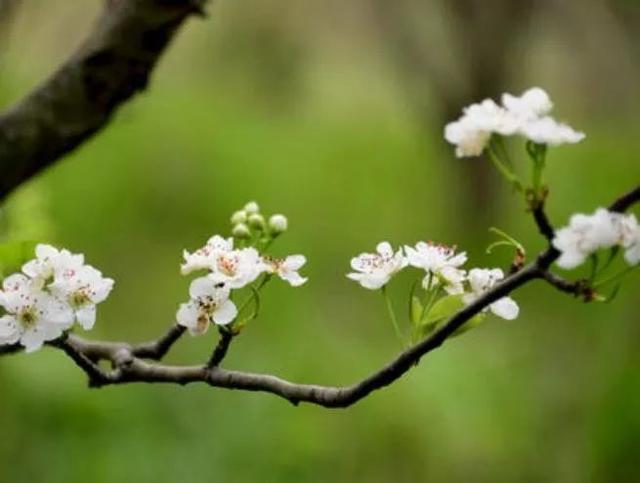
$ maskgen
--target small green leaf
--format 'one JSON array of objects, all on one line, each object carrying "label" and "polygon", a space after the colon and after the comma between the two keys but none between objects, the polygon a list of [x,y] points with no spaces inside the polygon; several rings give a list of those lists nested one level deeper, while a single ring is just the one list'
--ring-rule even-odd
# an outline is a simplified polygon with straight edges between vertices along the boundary
[{"label": "small green leaf", "polygon": [[34,252],[37,242],[31,241],[17,241],[0,244],[0,277],[4,278],[16,272],[19,272],[23,264],[34,258]]},{"label": "small green leaf", "polygon": [[461,335],[468,331],[477,327],[483,322],[487,314],[482,312],[473,317],[455,331],[451,336],[454,337]]},{"label": "small green leaf", "polygon": [[457,312],[465,306],[464,302],[462,300],[462,295],[448,295],[435,302],[429,311],[421,322],[421,325],[428,325],[433,324],[441,319],[448,318]]}]

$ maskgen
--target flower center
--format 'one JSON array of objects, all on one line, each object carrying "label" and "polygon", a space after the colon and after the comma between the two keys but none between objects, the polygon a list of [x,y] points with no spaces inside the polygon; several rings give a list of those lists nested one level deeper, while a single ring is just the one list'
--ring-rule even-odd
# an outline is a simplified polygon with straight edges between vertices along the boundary
[{"label": "flower center", "polygon": [[80,307],[90,302],[90,298],[87,290],[83,288],[74,292],[70,295],[69,302],[72,306],[76,307]]},{"label": "flower center", "polygon": [[26,306],[28,307],[23,307],[17,315],[17,319],[24,329],[29,329],[35,326],[37,322],[38,318],[38,314],[36,309],[32,306]]},{"label": "flower center", "polygon": [[236,257],[227,257],[222,255],[217,258],[217,266],[218,270],[227,276],[235,276],[237,269],[238,261]]}]

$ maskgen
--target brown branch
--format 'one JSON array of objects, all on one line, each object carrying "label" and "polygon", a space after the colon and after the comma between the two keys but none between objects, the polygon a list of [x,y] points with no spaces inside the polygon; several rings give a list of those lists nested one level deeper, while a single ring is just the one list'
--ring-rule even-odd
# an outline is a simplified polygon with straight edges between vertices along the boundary
[{"label": "brown branch", "polygon": [[99,387],[116,380],[115,377],[102,371],[99,366],[95,363],[85,354],[76,348],[72,341],[62,338],[47,344],[60,349],[75,362],[77,366],[83,370],[87,375],[89,379],[89,387]]},{"label": "brown branch", "polygon": [[101,15],[82,46],[44,83],[24,99],[0,115],[0,200],[22,183],[80,145],[109,122],[118,107],[146,88],[155,65],[181,24],[189,15],[201,13],[206,0],[108,0]]},{"label": "brown branch", "polygon": [[634,204],[640,202],[640,185],[619,198],[609,206],[609,210],[615,212],[623,212],[625,211]]},{"label": "brown branch", "polygon": [[225,357],[227,353],[234,336],[234,333],[226,329],[220,328],[219,330],[220,338],[206,366],[209,368],[217,367],[222,361]]},{"label": "brown branch", "polygon": [[[366,397],[374,391],[390,385],[419,363],[422,357],[439,347],[460,327],[491,304],[520,287],[536,279],[543,279],[562,292],[575,294],[576,285],[552,274],[548,270],[550,266],[559,256],[559,252],[550,246],[531,263],[509,276],[478,299],[458,312],[426,338],[398,355],[393,361],[360,382],[344,387],[298,384],[270,375],[228,370],[217,367],[226,354],[233,336],[230,332],[222,331],[220,340],[208,364],[197,366],[175,366],[145,362],[140,356],[150,357],[159,353],[145,349],[141,351],[139,347],[162,347],[162,341],[173,341],[166,344],[168,349],[177,338],[175,328],[155,342],[134,347],[127,343],[88,341],[71,334],[64,342],[53,343],[66,352],[88,376],[91,384],[96,387],[140,382],[186,384],[198,382],[221,388],[271,393],[296,404],[306,402],[329,408],[346,407],[354,404]],[[624,210],[640,200],[640,190],[636,189],[612,203],[610,209]],[[110,360],[114,369],[110,372],[102,371],[96,363],[101,360]]]},{"label": "brown branch", "polygon": [[168,332],[158,339],[153,341],[135,346],[132,350],[132,354],[137,357],[157,360],[161,360],[169,351],[173,345],[185,332],[185,328],[175,323],[168,331]]}]

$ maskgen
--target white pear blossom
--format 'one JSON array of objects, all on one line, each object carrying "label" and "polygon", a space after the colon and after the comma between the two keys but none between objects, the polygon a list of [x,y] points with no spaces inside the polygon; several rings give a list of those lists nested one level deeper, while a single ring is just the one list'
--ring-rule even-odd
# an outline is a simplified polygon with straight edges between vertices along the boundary
[{"label": "white pear blossom", "polygon": [[516,96],[506,93],[502,95],[502,107],[490,99],[486,99],[480,103],[470,105],[463,110],[463,116],[456,121],[445,125],[445,139],[456,146],[456,156],[461,157],[480,156],[485,149],[493,134],[508,136],[518,134],[535,143],[555,146],[568,143],[577,143],[584,139],[584,133],[576,131],[569,126],[553,119],[550,115],[553,105],[547,93],[538,86],[525,91],[521,96]]},{"label": "white pear blossom", "polygon": [[264,257],[263,260],[267,273],[276,274],[283,280],[289,282],[291,286],[296,287],[305,283],[309,278],[302,277],[298,272],[306,262],[306,258],[302,255],[291,255],[283,259]]},{"label": "white pear blossom", "polygon": [[511,135],[515,133],[519,127],[517,120],[509,111],[498,105],[492,99],[486,99],[480,103],[470,105],[463,110],[463,116],[456,121],[445,125],[445,139],[450,143],[456,146],[456,156],[461,157],[468,157],[481,155],[490,139],[492,134]]},{"label": "white pear blossom", "polygon": [[503,94],[502,99],[502,104],[509,112],[517,117],[521,121],[536,119],[549,114],[553,108],[553,104],[545,90],[538,87],[534,87],[524,92],[521,96],[515,96],[508,93]]},{"label": "white pear blossom", "polygon": [[620,236],[620,244],[625,250],[624,258],[629,265],[637,265],[640,261],[640,226],[636,217],[633,213],[625,216],[621,215],[617,222],[618,229]]},{"label": "white pear blossom", "polygon": [[408,262],[412,266],[425,270],[427,274],[423,280],[423,286],[427,291],[440,284],[450,294],[459,294],[463,292],[463,283],[466,275],[465,271],[459,268],[467,261],[467,256],[465,252],[455,254],[455,249],[444,245],[440,245],[429,242],[418,242],[415,247],[405,246],[405,250]]},{"label": "white pear blossom", "polygon": [[359,283],[365,288],[374,290],[379,289],[388,283],[391,277],[407,266],[407,261],[401,249],[394,253],[393,249],[388,242],[380,242],[376,248],[376,253],[363,253],[351,260],[351,267],[355,272],[347,274],[347,277]]},{"label": "white pear blossom", "polygon": [[103,277],[100,271],[89,265],[84,265],[76,269],[68,269],[62,270],[55,274],[54,281],[48,287],[51,293],[67,303],[73,312],[76,320],[86,330],[91,330],[95,324],[96,316],[96,304],[103,302],[109,295],[115,282],[111,279]]},{"label": "white pear blossom", "polygon": [[590,255],[600,249],[612,247],[622,242],[621,223],[621,214],[612,213],[603,208],[599,208],[592,215],[576,214],[571,217],[569,225],[556,231],[552,244],[561,254],[557,261],[558,266],[567,269],[575,268],[582,264]]},{"label": "white pear blossom", "polygon": [[251,247],[237,250],[220,251],[215,254],[213,267],[210,267],[212,271],[209,276],[215,283],[223,283],[232,289],[242,288],[255,281],[260,274],[264,272],[265,268],[264,264],[257,250]]},{"label": "white pear blossom", "polygon": [[19,342],[25,348],[26,352],[32,352],[40,349],[45,342],[53,340],[61,336],[64,331],[70,328],[73,323],[73,313],[67,304],[42,290],[39,280],[29,278],[21,274],[15,274],[6,278],[3,282],[0,294],[0,305],[5,309],[6,314],[0,318],[0,344],[14,344]]},{"label": "white pear blossom", "polygon": [[201,277],[194,280],[190,286],[189,292],[191,300],[189,302],[181,304],[176,316],[178,324],[183,326],[189,329],[190,333],[197,335],[205,333],[208,329],[210,322],[214,323],[218,325],[226,325],[232,322],[236,317],[238,312],[234,303],[229,299],[230,291],[229,287],[223,284],[217,283],[208,277]]},{"label": "white pear blossom", "polygon": [[184,275],[201,270],[212,269],[215,263],[215,255],[220,252],[228,252],[233,250],[233,238],[226,239],[218,235],[214,235],[207,241],[206,245],[192,253],[185,251],[183,253],[185,263],[181,265],[181,273]]},{"label": "white pear blossom", "polygon": [[24,264],[21,270],[29,277],[37,280],[43,284],[51,278],[57,273],[69,270],[76,270],[84,265],[84,256],[81,254],[73,254],[65,249],[60,250],[50,245],[42,244],[38,244],[35,250],[36,258]]},{"label": "white pear blossom", "polygon": [[[469,271],[468,280],[471,291],[463,295],[463,302],[467,304],[471,304],[496,285],[501,280],[505,277],[502,270],[497,268],[493,269],[484,269],[474,268]],[[496,315],[507,320],[513,320],[517,318],[519,314],[519,307],[515,301],[509,297],[503,297],[488,306],[485,310],[489,310]]]},{"label": "white pear blossom", "polygon": [[523,125],[520,131],[523,136],[531,141],[540,144],[545,144],[551,146],[556,146],[564,144],[574,144],[582,141],[585,137],[584,133],[576,131],[568,125],[558,122],[550,117],[543,117],[543,118],[531,120]]},{"label": "white pear blossom", "polygon": [[211,237],[205,246],[192,253],[184,252],[185,263],[181,267],[181,272],[185,275],[198,270],[207,270],[211,272],[209,276],[217,283],[225,283],[232,289],[241,288],[253,282],[265,269],[260,256],[256,249],[252,248],[234,249],[233,238],[227,239],[216,235]]}]

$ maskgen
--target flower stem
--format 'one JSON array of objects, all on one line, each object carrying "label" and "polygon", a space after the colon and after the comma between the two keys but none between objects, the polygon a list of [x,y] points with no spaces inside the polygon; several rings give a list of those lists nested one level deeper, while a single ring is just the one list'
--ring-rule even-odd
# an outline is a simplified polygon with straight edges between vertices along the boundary
[{"label": "flower stem", "polygon": [[629,273],[640,266],[640,265],[635,265],[626,268],[615,274],[610,277],[596,283],[591,287],[594,289],[603,286],[616,281]]},{"label": "flower stem", "polygon": [[493,141],[489,144],[488,153],[490,159],[498,170],[508,181],[512,183],[516,191],[522,191],[522,184],[511,168],[503,163],[498,153]]},{"label": "flower stem", "polygon": [[400,329],[393,306],[391,299],[386,290],[386,286],[381,287],[381,292],[385,300],[388,313],[396,335],[403,347],[405,346],[404,337]]}]

